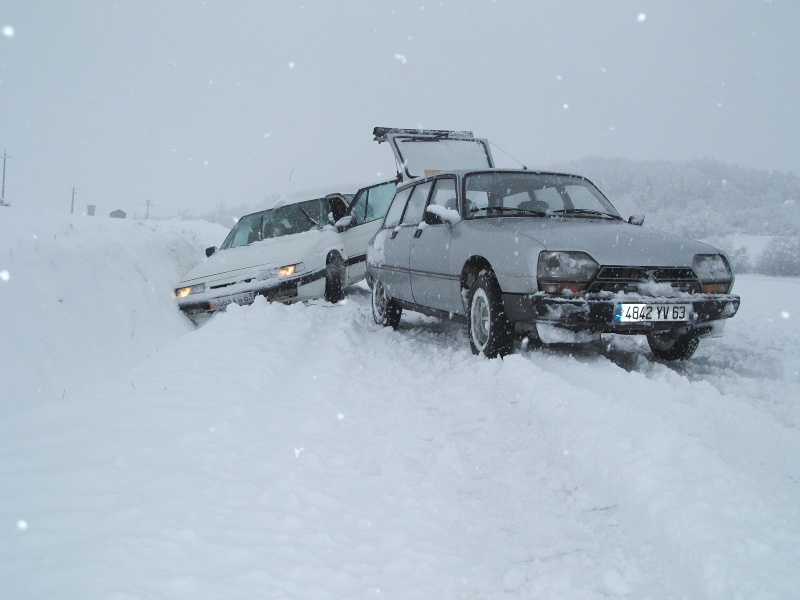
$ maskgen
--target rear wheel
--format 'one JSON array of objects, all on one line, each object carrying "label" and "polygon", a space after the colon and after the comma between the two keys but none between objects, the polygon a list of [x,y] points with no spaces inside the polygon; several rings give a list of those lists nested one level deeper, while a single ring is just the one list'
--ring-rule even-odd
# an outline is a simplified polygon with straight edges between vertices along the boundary
[{"label": "rear wheel", "polygon": [[372,286],[372,291],[371,295],[372,301],[372,312],[375,323],[384,326],[389,326],[395,329],[398,327],[402,312],[402,307],[398,305],[396,301],[388,296],[386,289],[379,279],[374,279]]},{"label": "rear wheel", "polygon": [[656,358],[663,360],[672,361],[685,360],[691,358],[700,343],[698,338],[685,335],[680,335],[676,336],[671,332],[666,332],[655,332],[647,334],[648,343],[652,352]]},{"label": "rear wheel", "polygon": [[504,310],[500,288],[493,276],[484,272],[477,277],[470,288],[468,299],[468,330],[470,346],[474,354],[483,354],[489,358],[508,355],[513,349],[513,325],[509,322]]},{"label": "rear wheel", "polygon": [[339,303],[344,297],[344,284],[345,268],[343,260],[339,254],[334,254],[328,257],[326,268],[326,273],[324,299],[332,303]]}]

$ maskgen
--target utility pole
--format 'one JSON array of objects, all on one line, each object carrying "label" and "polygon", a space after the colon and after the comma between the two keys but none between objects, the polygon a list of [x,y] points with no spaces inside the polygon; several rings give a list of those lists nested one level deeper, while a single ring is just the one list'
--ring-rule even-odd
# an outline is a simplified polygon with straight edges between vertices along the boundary
[{"label": "utility pole", "polygon": [[7,155],[6,150],[4,150],[3,157],[3,163],[2,186],[2,190],[0,193],[0,205],[5,205],[5,199],[4,201],[5,191],[6,167],[6,160],[11,157]]},{"label": "utility pole", "polygon": [[146,200],[144,204],[145,204],[147,208],[146,213],[146,220],[149,219],[149,211],[152,204],[150,200]]},{"label": "utility pole", "polygon": [[76,190],[75,186],[73,186],[72,189],[72,194],[71,207],[70,214],[73,214],[74,212],[74,201]]}]

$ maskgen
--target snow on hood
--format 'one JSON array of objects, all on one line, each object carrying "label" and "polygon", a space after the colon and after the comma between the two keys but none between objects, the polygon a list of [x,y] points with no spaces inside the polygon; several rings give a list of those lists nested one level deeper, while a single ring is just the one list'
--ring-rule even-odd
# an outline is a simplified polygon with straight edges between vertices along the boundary
[{"label": "snow on hood", "polygon": [[302,262],[321,241],[321,236],[331,236],[331,231],[317,229],[284,237],[267,239],[247,245],[218,251],[191,270],[178,286],[191,285],[204,281],[212,283],[234,279],[245,270],[256,268],[272,268]]},{"label": "snow on hood", "polygon": [[500,218],[491,221],[497,225],[539,242],[548,250],[579,250],[588,253],[600,264],[608,265],[667,266],[691,266],[695,254],[719,253],[717,249],[706,244],[678,236],[618,221],[549,218],[545,219],[518,219]]}]

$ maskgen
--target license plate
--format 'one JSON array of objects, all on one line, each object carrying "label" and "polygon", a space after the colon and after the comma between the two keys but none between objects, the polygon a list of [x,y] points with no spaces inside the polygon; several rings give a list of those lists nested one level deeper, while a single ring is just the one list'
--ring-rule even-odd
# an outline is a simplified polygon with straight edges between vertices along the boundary
[{"label": "license plate", "polygon": [[640,322],[689,321],[692,311],[692,304],[655,304],[633,303],[623,303],[617,305],[614,314],[613,321],[621,323]]},{"label": "license plate", "polygon": [[228,304],[235,303],[243,305],[252,303],[254,299],[254,292],[244,292],[242,293],[216,299],[211,302],[213,310],[219,310],[227,306]]}]

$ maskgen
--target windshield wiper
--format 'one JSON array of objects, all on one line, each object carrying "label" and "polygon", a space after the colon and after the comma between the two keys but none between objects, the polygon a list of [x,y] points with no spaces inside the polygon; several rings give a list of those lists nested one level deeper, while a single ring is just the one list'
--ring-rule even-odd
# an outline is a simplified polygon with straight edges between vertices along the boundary
[{"label": "windshield wiper", "polygon": [[614,220],[622,220],[622,218],[611,214],[596,210],[590,209],[560,209],[552,211],[554,213],[558,213],[568,215],[584,215],[588,216],[606,218]]},{"label": "windshield wiper", "polygon": [[319,222],[311,217],[303,208],[299,207],[298,206],[299,209],[303,214],[314,226],[319,228]]},{"label": "windshield wiper", "polygon": [[513,207],[495,206],[496,207],[474,208],[467,211],[471,214],[477,212],[484,211],[488,212],[493,211],[505,211],[518,212],[540,216],[548,216],[549,213],[542,211],[538,211],[527,209]]}]

